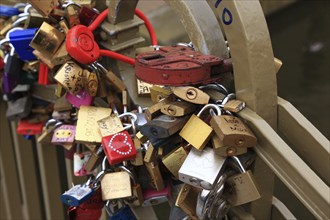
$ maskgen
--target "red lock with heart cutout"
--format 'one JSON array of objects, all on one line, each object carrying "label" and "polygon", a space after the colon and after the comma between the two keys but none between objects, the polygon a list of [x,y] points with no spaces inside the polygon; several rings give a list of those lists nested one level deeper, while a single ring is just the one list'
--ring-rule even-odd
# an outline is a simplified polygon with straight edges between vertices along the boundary
[{"label": "red lock with heart cutout", "polygon": [[136,156],[136,150],[132,140],[128,132],[127,131],[123,131],[112,135],[106,136],[102,138],[102,144],[109,163],[111,165],[120,163],[126,160],[130,160],[135,158]]}]

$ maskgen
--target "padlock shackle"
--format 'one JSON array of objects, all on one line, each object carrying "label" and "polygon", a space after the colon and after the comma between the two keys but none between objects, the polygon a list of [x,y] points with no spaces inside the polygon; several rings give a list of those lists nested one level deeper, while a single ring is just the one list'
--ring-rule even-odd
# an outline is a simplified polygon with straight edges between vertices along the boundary
[{"label": "padlock shackle", "polygon": [[236,98],[236,94],[235,93],[231,93],[227,95],[223,100],[221,104],[222,108],[229,100],[235,99]]},{"label": "padlock shackle", "polygon": [[133,182],[134,187],[136,184],[137,186],[137,179],[133,173],[132,171],[131,171],[126,167],[122,165],[121,165],[117,167],[123,171],[127,172],[128,173],[130,177]]},{"label": "padlock shackle", "polygon": [[228,90],[222,85],[218,83],[213,83],[211,84],[204,85],[197,87],[202,90],[203,90],[203,91],[208,89],[217,91],[225,95],[228,95]]},{"label": "padlock shackle", "polygon": [[239,168],[242,173],[245,173],[246,171],[244,167],[237,156],[233,156],[231,157],[239,166]]},{"label": "padlock shackle", "polygon": [[206,105],[201,109],[197,115],[199,118],[200,116],[205,110],[210,109],[215,109],[217,113],[217,115],[221,115],[221,110],[219,106],[214,104],[208,104]]}]

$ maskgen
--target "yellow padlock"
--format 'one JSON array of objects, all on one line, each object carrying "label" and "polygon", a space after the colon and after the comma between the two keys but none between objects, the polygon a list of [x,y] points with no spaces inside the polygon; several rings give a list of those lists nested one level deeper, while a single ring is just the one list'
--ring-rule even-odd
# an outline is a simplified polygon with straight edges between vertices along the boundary
[{"label": "yellow padlock", "polygon": [[212,134],[213,130],[209,125],[199,118],[200,115],[206,110],[211,108],[216,110],[217,114],[217,115],[221,115],[221,110],[218,105],[212,104],[206,104],[200,111],[197,115],[197,116],[193,114],[186,124],[185,125],[180,132],[179,135],[195,148],[200,151],[202,151],[210,139]]}]

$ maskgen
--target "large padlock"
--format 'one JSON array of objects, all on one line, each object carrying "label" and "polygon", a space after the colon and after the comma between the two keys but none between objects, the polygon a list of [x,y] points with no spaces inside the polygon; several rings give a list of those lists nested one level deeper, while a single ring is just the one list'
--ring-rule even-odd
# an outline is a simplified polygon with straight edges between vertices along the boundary
[{"label": "large padlock", "polygon": [[227,157],[222,157],[215,155],[212,149],[207,147],[203,151],[199,151],[194,148],[192,148],[183,164],[182,165],[179,171],[179,179],[183,182],[199,188],[210,190],[214,185],[220,176],[223,172],[225,168],[226,162]]},{"label": "large padlock", "polygon": [[251,202],[261,198],[260,190],[259,189],[252,173],[251,170],[246,171],[244,167],[237,156],[233,156],[232,159],[238,164],[240,173],[232,176],[227,179],[226,184],[227,184],[229,188],[227,191],[228,201],[229,201],[231,205],[236,206]]},{"label": "large padlock", "polygon": [[208,104],[203,107],[197,115],[192,115],[188,121],[184,126],[180,132],[179,135],[195,148],[198,150],[203,150],[203,149],[206,145],[210,139],[213,131],[213,129],[207,124],[202,120],[199,117],[204,111],[208,109],[213,108],[216,110],[218,115],[221,115],[221,111],[219,107],[217,105],[213,104]]},{"label": "large padlock", "polygon": [[239,118],[234,116],[228,115],[217,115],[213,117],[212,116],[210,123],[216,134],[220,139],[224,145],[236,147],[251,147],[255,146],[257,142],[257,138],[256,137],[245,123]]},{"label": "large padlock", "polygon": [[144,135],[150,138],[166,138],[181,130],[187,121],[189,117],[187,116],[179,117],[175,117],[166,115],[162,115],[158,117],[153,119],[140,128],[140,132]]}]

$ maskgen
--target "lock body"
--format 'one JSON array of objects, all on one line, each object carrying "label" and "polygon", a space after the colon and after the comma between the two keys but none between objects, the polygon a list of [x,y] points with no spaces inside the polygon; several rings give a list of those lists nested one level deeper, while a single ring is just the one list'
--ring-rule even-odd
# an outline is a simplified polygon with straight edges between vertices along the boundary
[{"label": "lock body", "polygon": [[60,126],[54,130],[54,134],[52,138],[51,142],[55,144],[71,144],[74,142],[76,127],[75,125],[62,125]]},{"label": "lock body", "polygon": [[192,148],[182,166],[179,171],[179,179],[183,182],[191,185],[198,188],[208,189],[208,190],[212,188],[223,171],[225,167],[226,157],[220,157],[214,154],[213,150],[210,148],[206,148],[202,151],[199,151],[193,148]]},{"label": "lock body", "polygon": [[94,194],[94,191],[92,189],[87,186],[81,185],[76,185],[61,195],[61,201],[65,204],[71,206],[78,206],[88,199],[89,198]]},{"label": "lock body", "polygon": [[241,147],[227,146],[222,143],[220,139],[217,135],[213,135],[212,138],[212,144],[214,151],[214,153],[218,155],[219,156],[228,156],[241,155],[247,153],[247,148],[243,147]]},{"label": "lock body", "polygon": [[15,48],[15,52],[19,55],[20,59],[29,61],[32,60],[36,60],[36,58],[34,54],[32,53],[32,49],[29,45],[29,44],[33,38],[37,29],[38,28],[29,28],[31,29],[17,30],[10,32],[9,36],[10,42],[13,46]]},{"label": "lock body", "polygon": [[181,208],[191,219],[198,220],[198,218],[196,214],[196,208],[198,195],[201,190],[197,188],[187,184],[184,184],[181,189],[177,198],[175,205]]},{"label": "lock body", "polygon": [[167,184],[167,186],[160,190],[156,190],[152,189],[143,190],[143,195],[144,201],[142,205],[143,206],[151,206],[160,204],[166,202],[170,202],[170,201],[172,198],[171,189],[171,185],[169,181]]},{"label": "lock body", "polygon": [[103,177],[101,181],[102,199],[102,200],[106,200],[124,198],[131,197],[132,195],[131,183],[129,174],[126,172],[114,172],[112,173],[106,173]]},{"label": "lock body", "polygon": [[68,101],[70,103],[77,108],[81,108],[79,107],[83,105],[86,106],[90,106],[92,104],[93,98],[92,96],[88,94],[88,93],[85,89],[81,89],[76,95],[69,93],[66,94],[66,98]]},{"label": "lock body", "polygon": [[183,147],[178,147],[180,148],[176,149],[165,156],[162,160],[163,163],[172,174],[176,177],[178,177],[178,173],[187,156],[187,152],[185,151]]},{"label": "lock body", "polygon": [[206,93],[199,89],[191,86],[186,86],[182,87],[172,87],[171,89],[174,95],[185,101],[196,104],[205,105],[209,103],[210,96]]}]

